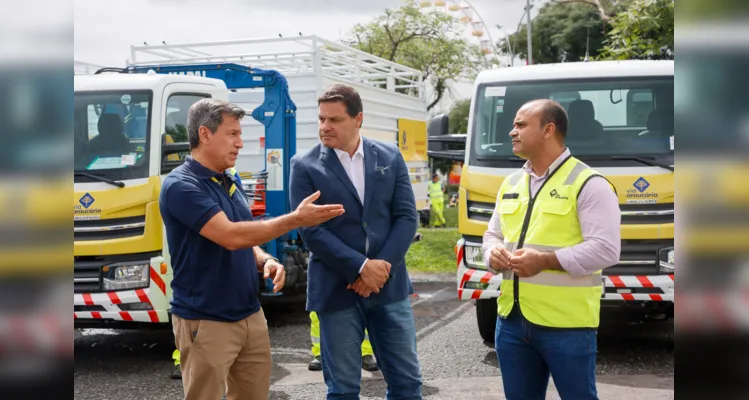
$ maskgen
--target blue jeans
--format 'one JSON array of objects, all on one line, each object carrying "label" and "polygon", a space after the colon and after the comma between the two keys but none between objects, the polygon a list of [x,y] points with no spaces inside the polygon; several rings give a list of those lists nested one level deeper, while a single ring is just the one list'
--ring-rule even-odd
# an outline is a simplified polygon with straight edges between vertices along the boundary
[{"label": "blue jeans", "polygon": [[320,325],[321,349],[321,360],[324,379],[327,386],[327,399],[359,399],[362,361],[361,346],[366,328],[379,367],[387,384],[386,398],[390,400],[421,399],[421,372],[417,356],[415,324],[410,301],[408,299],[384,305],[370,306],[367,300],[359,301],[351,307],[338,311],[317,313]]},{"label": "blue jeans", "polygon": [[577,400],[598,399],[595,380],[597,341],[597,331],[593,329],[567,330],[542,328],[531,324],[518,312],[517,305],[506,319],[498,317],[495,334],[495,345],[506,397],[509,400],[545,400],[550,374],[562,400],[572,399]]}]

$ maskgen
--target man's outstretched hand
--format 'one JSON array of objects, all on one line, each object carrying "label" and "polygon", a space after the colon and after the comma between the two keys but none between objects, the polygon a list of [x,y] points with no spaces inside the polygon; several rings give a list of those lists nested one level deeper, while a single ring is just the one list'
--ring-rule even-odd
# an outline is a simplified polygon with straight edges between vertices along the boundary
[{"label": "man's outstretched hand", "polygon": [[344,210],[343,206],[338,204],[334,205],[316,205],[312,203],[320,197],[320,191],[317,191],[302,201],[294,212],[296,215],[297,223],[303,227],[310,227],[318,225],[343,214]]}]

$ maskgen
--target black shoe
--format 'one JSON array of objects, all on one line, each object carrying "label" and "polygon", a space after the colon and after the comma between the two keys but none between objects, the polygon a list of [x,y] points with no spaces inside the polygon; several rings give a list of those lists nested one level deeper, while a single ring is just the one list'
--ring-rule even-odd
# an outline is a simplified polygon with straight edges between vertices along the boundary
[{"label": "black shoe", "polygon": [[378,367],[376,361],[372,355],[365,355],[362,359],[362,368],[367,371],[373,372],[378,370]]},{"label": "black shoe", "polygon": [[173,379],[182,379],[181,369],[180,365],[176,365],[174,369],[170,376],[172,380]]},{"label": "black shoe", "polygon": [[322,367],[321,363],[320,356],[316,356],[308,365],[308,369],[311,371],[321,371]]}]

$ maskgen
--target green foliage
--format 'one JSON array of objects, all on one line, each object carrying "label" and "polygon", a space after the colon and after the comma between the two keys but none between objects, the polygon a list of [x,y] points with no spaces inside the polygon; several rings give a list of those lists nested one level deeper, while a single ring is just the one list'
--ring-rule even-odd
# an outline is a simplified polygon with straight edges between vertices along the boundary
[{"label": "green foliage", "polygon": [[[604,29],[604,22],[597,8],[590,4],[576,3],[557,3],[551,2],[543,5],[539,13],[532,21],[532,40],[533,64],[581,61],[585,58],[587,50],[591,59],[597,56],[605,38]],[[527,59],[527,29],[524,23],[517,33],[509,37],[511,47],[516,56]],[[504,38],[498,45],[501,50],[507,53],[507,46]]]},{"label": "green foliage", "polygon": [[178,124],[174,127],[166,127],[166,133],[172,136],[174,143],[180,143],[187,142],[188,138],[186,128],[184,125]]},{"label": "green foliage", "polygon": [[626,59],[674,59],[674,0],[633,0],[627,4],[627,8],[612,18],[611,22],[612,26],[599,59],[621,60]]},{"label": "green foliage", "polygon": [[431,110],[442,98],[447,87],[447,81],[464,75],[472,80],[480,69],[489,67],[482,61],[486,60],[479,46],[470,44],[461,36],[463,26],[461,22],[451,15],[435,10],[424,11],[409,1],[404,0],[402,6],[396,9],[388,9],[369,23],[356,25],[350,34],[348,45],[379,57],[422,71],[424,80],[432,85],[435,93],[426,109]]},{"label": "green foliage", "polygon": [[[726,21],[733,20],[737,22],[743,21],[749,13],[749,2],[745,0],[720,0],[716,1],[694,0],[680,0],[679,6],[676,10],[680,23],[696,21],[696,22],[711,21]],[[737,20],[737,17],[742,18]]]},{"label": "green foliage", "polygon": [[456,256],[454,252],[454,247],[461,236],[460,232],[457,229],[457,219],[458,207],[454,208],[445,208],[444,212],[447,228],[439,228],[433,229],[423,228],[418,230],[422,235],[422,240],[412,244],[406,255],[406,263],[407,267],[410,272],[432,273],[453,273],[456,269]]},{"label": "green foliage", "polygon": [[453,134],[463,134],[467,133],[468,125],[468,121],[471,99],[465,99],[463,100],[459,100],[453,103],[452,107],[449,113],[449,124],[448,133]]}]

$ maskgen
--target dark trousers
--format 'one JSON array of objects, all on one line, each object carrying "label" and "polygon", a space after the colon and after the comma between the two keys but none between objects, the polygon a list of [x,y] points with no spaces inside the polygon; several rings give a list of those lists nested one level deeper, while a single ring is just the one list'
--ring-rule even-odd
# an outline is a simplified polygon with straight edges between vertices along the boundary
[{"label": "dark trousers", "polygon": [[567,330],[541,328],[531,324],[519,312],[515,306],[506,320],[498,317],[495,335],[495,343],[506,399],[511,400],[545,400],[550,375],[562,400],[579,400],[598,399],[595,380],[597,341],[597,331],[593,329]]},{"label": "dark trousers", "polygon": [[417,355],[415,323],[409,299],[407,299],[385,305],[371,306],[365,301],[360,301],[348,308],[338,311],[317,313],[320,325],[321,343],[321,360],[324,379],[327,386],[327,399],[359,399],[362,355],[361,348],[366,328],[379,367],[387,385],[386,400],[422,400],[421,389],[422,385],[420,367]]}]

